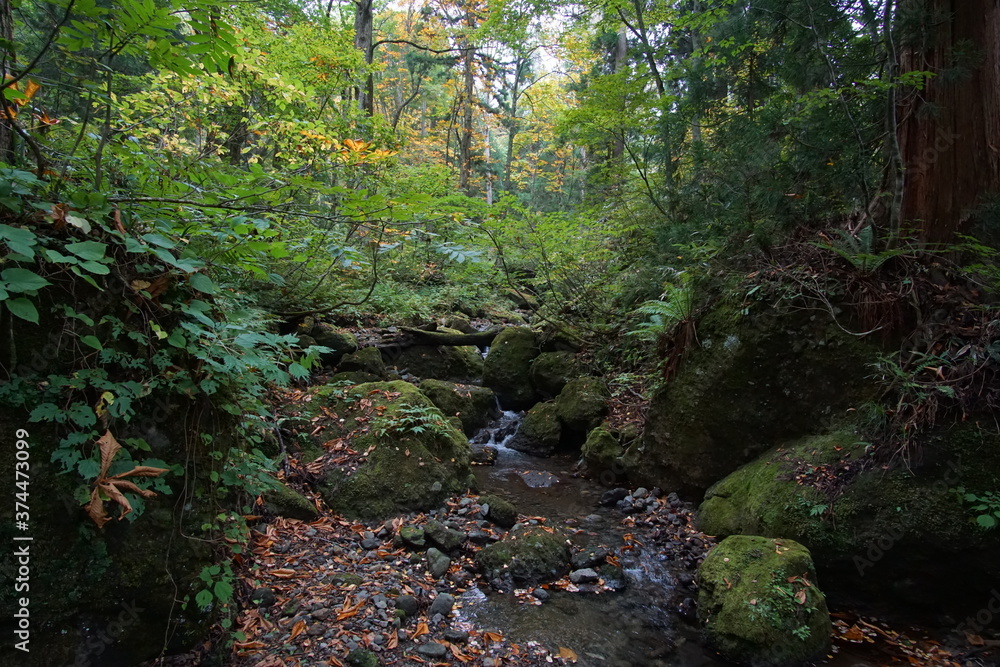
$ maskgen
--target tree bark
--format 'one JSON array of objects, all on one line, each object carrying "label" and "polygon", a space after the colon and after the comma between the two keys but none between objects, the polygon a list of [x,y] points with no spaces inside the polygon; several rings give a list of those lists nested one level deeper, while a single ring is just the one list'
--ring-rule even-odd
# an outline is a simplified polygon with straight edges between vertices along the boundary
[{"label": "tree bark", "polygon": [[[363,52],[366,64],[370,66],[373,61],[373,17],[372,0],[355,0],[355,46]],[[374,115],[374,80],[373,73],[369,70],[363,87],[358,89],[357,96],[360,109],[369,116]]]},{"label": "tree bark", "polygon": [[[12,76],[16,58],[14,50],[12,6],[11,0],[0,0],[0,39],[6,40],[7,48],[0,48],[0,77]],[[13,138],[14,132],[9,119],[5,111],[9,106],[5,99],[0,99],[0,161],[14,165],[15,157],[13,149]]]},{"label": "tree bark", "polygon": [[1000,22],[1000,5],[994,0],[904,0],[899,7],[916,8],[925,5],[934,24],[926,26],[922,38],[903,45],[900,60],[900,71],[930,71],[935,73],[923,91],[915,91],[901,100],[898,133],[901,154],[905,169],[905,181],[900,214],[903,226],[914,230],[920,239],[931,242],[948,242],[964,227],[986,195],[1000,191]]},{"label": "tree bark", "polygon": [[[474,82],[475,73],[474,68],[475,49],[471,44],[471,38],[466,35],[463,52],[464,62],[464,113],[462,127],[462,132],[459,143],[460,180],[459,187],[466,195],[471,195],[470,187],[472,161]],[[466,25],[470,32],[475,28],[475,22],[471,6],[466,15]]]}]

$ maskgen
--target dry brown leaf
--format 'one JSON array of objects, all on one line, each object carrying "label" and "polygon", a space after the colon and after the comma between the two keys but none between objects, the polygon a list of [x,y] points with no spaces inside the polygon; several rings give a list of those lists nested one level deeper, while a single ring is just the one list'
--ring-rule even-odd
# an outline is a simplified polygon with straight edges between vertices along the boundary
[{"label": "dry brown leaf", "polygon": [[503,637],[501,634],[493,632],[484,632],[482,636],[487,642],[499,642],[503,641]]},{"label": "dry brown leaf", "polygon": [[393,649],[397,648],[398,644],[398,632],[394,629],[389,636],[389,638],[386,645],[388,649]]},{"label": "dry brown leaf", "polygon": [[559,646],[558,653],[559,657],[563,659],[574,663],[578,661],[578,657],[576,653],[572,650],[568,648]]},{"label": "dry brown leaf", "polygon": [[425,634],[429,634],[429,630],[428,626],[426,622],[422,622],[418,624],[416,629],[410,638],[414,639],[421,636]]},{"label": "dry brown leaf", "polygon": [[801,605],[805,604],[806,600],[806,593],[805,589],[801,589],[794,596],[796,601]]},{"label": "dry brown leaf", "polygon": [[294,577],[296,574],[296,570],[289,568],[279,568],[281,569],[272,570],[268,573],[278,578],[286,579]]},{"label": "dry brown leaf", "polygon": [[295,639],[298,635],[302,634],[306,629],[306,625],[305,621],[300,620],[294,625],[290,636],[288,641]]}]

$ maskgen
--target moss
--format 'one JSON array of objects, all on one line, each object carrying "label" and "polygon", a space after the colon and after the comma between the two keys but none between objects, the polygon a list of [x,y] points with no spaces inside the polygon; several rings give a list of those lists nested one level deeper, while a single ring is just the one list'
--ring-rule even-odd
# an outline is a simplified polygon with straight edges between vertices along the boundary
[{"label": "moss", "polygon": [[569,381],[578,375],[577,366],[574,353],[566,351],[558,351],[554,352],[544,352],[540,354],[531,362],[530,379],[537,392],[544,398],[549,399],[556,397]]},{"label": "moss", "polygon": [[594,377],[583,377],[568,382],[559,394],[555,402],[559,419],[568,430],[583,433],[597,426],[608,411],[608,402],[610,395],[607,386],[602,379]]},{"label": "moss", "polygon": [[652,396],[642,445],[634,450],[643,454],[629,459],[630,476],[640,482],[695,495],[777,443],[817,432],[817,425],[873,397],[875,390],[868,365],[881,352],[874,344],[843,332],[825,315],[808,312],[750,317],[734,322],[728,307],[719,307],[699,324],[698,335],[701,345],[690,349],[677,375]]},{"label": "moss", "polygon": [[484,495],[479,498],[480,505],[489,505],[489,510],[487,516],[489,520],[504,528],[510,528],[514,526],[517,520],[518,513],[516,508],[511,502],[494,495]]},{"label": "moss", "polygon": [[537,456],[551,456],[559,446],[562,434],[562,425],[558,417],[558,409],[554,403],[549,402],[536,405],[526,413],[517,432],[508,444],[510,448]]},{"label": "moss", "polygon": [[[320,492],[329,507],[350,516],[377,519],[401,512],[425,510],[437,506],[449,495],[465,491],[473,481],[469,464],[471,451],[463,434],[455,429],[442,416],[438,426],[419,433],[390,431],[384,435],[378,435],[365,427],[354,430],[350,444],[355,451],[370,451],[364,463],[353,473],[336,467],[328,471]],[[379,419],[390,422],[403,406],[434,409],[433,403],[408,382],[396,381],[360,385],[350,390],[341,398],[334,398],[331,408],[336,414],[345,414],[345,427],[352,430],[358,427],[359,406],[363,403],[380,415]]]},{"label": "moss", "polygon": [[483,368],[483,384],[496,392],[502,408],[516,410],[529,408],[537,399],[537,394],[530,380],[531,361],[539,354],[537,337],[530,329],[518,327],[508,327],[497,336],[491,347]]},{"label": "moss", "polygon": [[380,381],[382,377],[361,371],[343,371],[332,375],[329,379],[329,384],[349,384],[354,385]]},{"label": "moss", "polygon": [[581,453],[587,467],[588,472],[592,475],[599,475],[605,471],[613,471],[619,469],[620,465],[618,461],[624,450],[607,424],[602,424],[590,432],[582,448]]},{"label": "moss", "polygon": [[420,383],[420,389],[447,417],[457,415],[461,422],[461,429],[470,437],[478,430],[487,425],[492,417],[496,416],[496,396],[490,389],[470,384],[457,384],[428,378]]},{"label": "moss", "polygon": [[361,349],[354,353],[346,355],[339,364],[338,369],[344,372],[354,371],[366,373],[381,379],[385,374],[385,364],[381,354],[377,348],[373,347],[367,347]]},{"label": "moss", "polygon": [[336,366],[345,355],[352,354],[358,350],[358,343],[354,335],[349,332],[338,331],[331,325],[321,322],[313,325],[309,333],[318,345],[328,347],[332,351],[321,354],[321,359],[324,364],[330,366]]},{"label": "moss", "polygon": [[540,526],[515,527],[505,539],[481,549],[476,556],[476,563],[490,578],[510,576],[516,582],[539,583],[556,579],[569,571],[570,550],[565,536]]},{"label": "moss", "polygon": [[431,378],[448,381],[463,382],[477,379],[482,375],[484,362],[476,347],[467,345],[462,347],[416,345],[399,350],[383,349],[382,353],[387,365],[401,372],[405,371],[419,378]]},{"label": "moss", "polygon": [[275,480],[275,488],[267,490],[263,495],[266,511],[273,515],[287,517],[307,521],[315,519],[319,514],[314,504],[306,498],[286,485]]},{"label": "moss", "polygon": [[734,536],[723,541],[708,554],[698,571],[699,617],[704,626],[707,643],[732,662],[773,667],[798,665],[821,654],[827,649],[832,628],[824,595],[818,588],[816,575],[809,550],[792,540],[774,540],[757,536]]}]

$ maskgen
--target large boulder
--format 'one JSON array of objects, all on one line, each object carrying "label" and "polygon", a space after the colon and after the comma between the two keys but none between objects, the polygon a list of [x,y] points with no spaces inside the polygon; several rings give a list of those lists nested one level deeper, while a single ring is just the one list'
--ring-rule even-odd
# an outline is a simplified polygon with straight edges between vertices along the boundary
[{"label": "large boulder", "polygon": [[471,436],[477,431],[487,425],[490,420],[498,416],[496,397],[492,390],[477,385],[452,383],[434,379],[425,379],[420,384],[420,390],[448,417],[457,415],[461,421],[463,430],[467,436]]},{"label": "large boulder", "polygon": [[340,362],[337,369],[342,372],[356,372],[369,374],[380,378],[384,376],[386,370],[384,361],[381,354],[377,348],[373,347],[367,347],[361,349],[354,353],[346,355]]},{"label": "large boulder", "polygon": [[608,403],[610,394],[606,384],[601,378],[593,377],[582,377],[568,382],[559,394],[555,402],[557,414],[564,427],[570,432],[582,435],[599,424],[608,412]]},{"label": "large boulder", "polygon": [[[754,534],[797,540],[811,549],[830,593],[859,593],[894,601],[896,605],[916,606],[958,614],[973,611],[982,591],[1000,585],[1000,531],[980,529],[975,523],[976,511],[955,490],[957,486],[976,496],[995,488],[1000,474],[1000,434],[984,432],[972,424],[942,429],[924,442],[919,456],[888,471],[879,466],[864,466],[866,443],[848,426],[821,436],[806,437],[775,448],[710,487],[697,513],[697,526],[712,535]],[[951,570],[964,573],[961,577],[940,576],[943,562]]]},{"label": "large boulder", "polygon": [[275,480],[271,482],[272,488],[265,491],[262,495],[265,510],[272,515],[286,517],[306,521],[314,520],[319,516],[319,512],[313,502],[296,491],[284,484]]},{"label": "large boulder", "polygon": [[705,318],[699,327],[700,346],[690,350],[677,376],[652,396],[642,441],[629,449],[625,459],[629,477],[636,483],[658,486],[697,496],[721,478],[779,442],[819,431],[817,427],[876,395],[868,364],[879,354],[876,346],[844,332],[823,313],[808,312],[735,318],[722,306]]},{"label": "large boulder", "polygon": [[382,348],[381,352],[387,366],[393,368],[400,373],[405,372],[422,379],[429,378],[455,382],[467,382],[480,379],[483,372],[484,361],[476,346],[448,346],[415,345],[402,348]]},{"label": "large boulder", "polygon": [[505,538],[482,549],[476,556],[476,563],[488,578],[509,578],[519,584],[536,584],[556,579],[568,572],[571,560],[571,556],[568,539],[563,535],[547,527],[522,524],[517,524]]},{"label": "large boulder", "polygon": [[537,394],[530,380],[531,361],[539,354],[537,335],[529,329],[518,327],[507,327],[495,338],[486,358],[483,370],[483,384],[495,391],[502,407],[506,409],[518,410],[530,408],[537,400]]},{"label": "large boulder", "polygon": [[832,627],[824,595],[818,588],[816,574],[808,549],[792,540],[775,540],[757,536],[733,536],[724,540],[709,552],[698,571],[698,617],[704,628],[706,642],[728,660],[753,667],[794,667],[820,656],[827,650]]},{"label": "large boulder", "polygon": [[466,490],[475,483],[469,464],[471,452],[466,439],[416,387],[408,382],[396,381],[363,384],[340,392],[327,392],[329,413],[340,415],[344,422],[330,425],[319,437],[324,439],[343,438],[355,452],[366,454],[343,465],[333,463],[340,457],[325,455],[326,473],[318,491],[331,509],[353,517],[380,519],[397,513],[425,510],[438,506],[446,497]]},{"label": "large boulder", "polygon": [[330,348],[329,352],[323,353],[320,358],[323,364],[327,366],[336,366],[347,354],[352,354],[358,350],[358,343],[356,337],[349,332],[339,331],[330,324],[320,322],[313,325],[308,334],[318,345]]},{"label": "large boulder", "polygon": [[527,411],[515,435],[508,443],[508,447],[531,455],[544,457],[551,456],[559,447],[562,434],[562,425],[559,419],[556,405],[551,402],[537,404]]},{"label": "large boulder", "polygon": [[531,362],[530,373],[530,381],[540,396],[546,399],[554,398],[560,393],[567,383],[578,375],[575,355],[568,351],[557,351],[553,352],[542,352]]},{"label": "large boulder", "polygon": [[624,451],[618,439],[607,424],[603,424],[590,431],[581,450],[581,454],[589,476],[598,478],[603,482],[609,484],[614,482],[621,470],[620,458]]}]

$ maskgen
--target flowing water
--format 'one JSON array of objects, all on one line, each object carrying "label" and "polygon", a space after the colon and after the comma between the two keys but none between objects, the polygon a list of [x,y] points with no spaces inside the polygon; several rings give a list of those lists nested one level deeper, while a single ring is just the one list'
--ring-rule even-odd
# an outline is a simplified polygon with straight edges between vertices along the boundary
[{"label": "flowing water", "polygon": [[[497,629],[516,643],[535,641],[554,652],[561,646],[573,650],[582,666],[627,667],[646,665],[652,667],[722,665],[695,641],[697,630],[681,621],[674,612],[678,597],[674,589],[679,575],[687,571],[648,545],[619,555],[626,580],[623,591],[590,593],[550,590],[551,598],[542,604],[534,604],[530,595],[474,589],[465,594],[460,614],[480,627]],[[604,545],[614,554],[623,543],[622,514],[615,509],[598,506],[603,489],[592,482],[573,476],[571,469],[576,460],[563,456],[542,459],[522,454],[506,446],[520,422],[520,414],[506,411],[496,425],[474,437],[475,446],[488,445],[497,449],[496,465],[477,468],[477,476],[482,493],[496,493],[511,500],[522,514],[547,518],[547,524],[567,531],[576,547]]]}]

